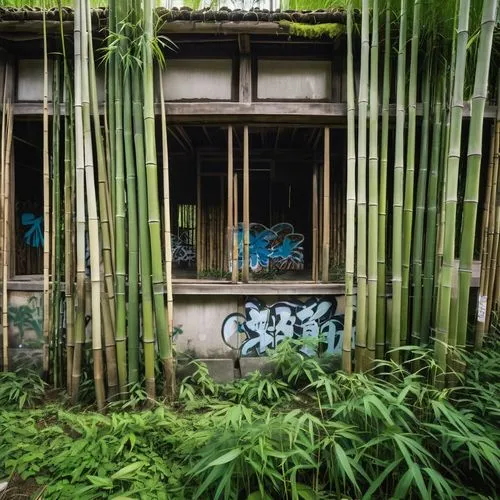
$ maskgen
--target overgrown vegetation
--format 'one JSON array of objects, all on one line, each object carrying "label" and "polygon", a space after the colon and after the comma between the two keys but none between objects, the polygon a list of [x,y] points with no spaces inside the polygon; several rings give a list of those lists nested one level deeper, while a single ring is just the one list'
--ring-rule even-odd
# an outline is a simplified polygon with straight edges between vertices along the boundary
[{"label": "overgrown vegetation", "polygon": [[[13,400],[0,411],[0,477],[16,473],[24,479],[33,478],[43,487],[43,498],[231,498],[254,499],[293,498],[495,498],[500,465],[498,418],[500,414],[500,353],[498,340],[485,350],[467,358],[469,368],[456,388],[440,390],[430,384],[437,368],[430,353],[421,349],[413,350],[412,360],[402,365],[386,362],[379,364],[378,375],[329,372],[328,365],[302,355],[297,341],[287,341],[280,345],[273,357],[274,371],[272,375],[253,374],[246,379],[227,385],[215,384],[202,364],[180,384],[178,401],[170,406],[157,402],[154,407],[140,412],[132,411],[129,403],[114,402],[106,415],[91,412],[75,413],[58,404],[25,411],[17,411],[18,401]],[[149,402],[143,390],[136,393],[136,407]],[[420,368],[410,373],[409,364]]]}]

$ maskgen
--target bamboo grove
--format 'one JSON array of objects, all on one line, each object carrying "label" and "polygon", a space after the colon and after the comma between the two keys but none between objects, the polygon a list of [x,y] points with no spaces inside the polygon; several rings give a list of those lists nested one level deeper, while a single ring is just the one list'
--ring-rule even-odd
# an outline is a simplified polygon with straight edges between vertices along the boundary
[{"label": "bamboo grove", "polygon": [[[363,0],[359,2],[332,2],[332,7],[345,9],[346,25],[339,33],[346,40],[347,104],[345,315],[342,367],[347,372],[368,370],[373,360],[387,356],[399,363],[406,344],[431,347],[442,373],[456,366],[453,351],[471,345],[480,348],[500,305],[500,185],[499,180],[500,110],[491,128],[484,127],[485,102],[496,99],[498,110],[498,6],[496,0],[457,0],[450,2],[415,0]],[[102,51],[94,47],[90,0],[78,0],[74,6],[74,33],[70,36],[63,33],[61,16],[60,54],[48,54],[45,29],[43,146],[44,212],[44,372],[58,386],[65,386],[74,402],[78,402],[83,366],[92,366],[98,408],[143,381],[149,397],[154,399],[158,386],[167,397],[174,394],[173,315],[168,143],[164,101],[161,93],[160,122],[155,121],[154,77],[164,71],[165,56],[172,43],[155,32],[158,21],[152,0],[109,0],[107,35]],[[2,267],[4,367],[8,367],[6,342],[9,216],[9,167],[12,130],[11,103],[2,102],[0,259]],[[97,95],[96,64],[106,64],[105,107],[101,110]],[[471,294],[472,258],[481,259],[479,297]],[[86,348],[86,313],[91,315],[91,351]],[[48,59],[54,63],[52,95],[48,95]],[[163,154],[160,166],[157,159],[158,134]],[[470,118],[464,118],[464,104],[469,101]],[[489,140],[488,152],[483,151],[484,133]],[[355,348],[352,354],[351,339],[355,327]],[[49,100],[54,111],[49,121]]]}]

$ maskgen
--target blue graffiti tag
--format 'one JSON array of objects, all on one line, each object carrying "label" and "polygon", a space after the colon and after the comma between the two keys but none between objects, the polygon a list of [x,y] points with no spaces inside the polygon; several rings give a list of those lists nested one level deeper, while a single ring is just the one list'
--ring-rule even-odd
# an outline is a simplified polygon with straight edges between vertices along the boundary
[{"label": "blue graffiti tag", "polygon": [[24,242],[29,246],[37,248],[42,247],[44,243],[43,228],[43,216],[36,217],[33,213],[23,213],[21,216],[21,225],[29,227],[24,236]]},{"label": "blue graffiti tag", "polygon": [[[295,299],[275,303],[271,305],[266,305],[257,298],[248,298],[245,304],[245,314],[233,313],[226,317],[221,330],[223,341],[233,349],[240,350],[241,356],[260,356],[265,355],[269,349],[275,349],[278,344],[287,338],[310,338],[320,340],[321,349],[328,354],[341,354],[344,329],[344,315],[337,312],[337,303],[335,297],[323,298],[312,297],[305,302]],[[301,351],[308,355],[317,354],[312,347],[306,346]]]},{"label": "blue graffiti tag", "polygon": [[[272,268],[282,270],[287,270],[292,269],[299,270],[303,268],[304,260],[302,244],[304,240],[304,235],[294,232],[294,227],[289,223],[283,222],[268,228],[262,224],[252,222],[249,226],[249,239],[250,269],[254,272],[258,272],[263,270]],[[243,266],[243,237],[244,233],[243,224],[239,223],[237,228],[238,242],[238,266],[241,270]]]}]

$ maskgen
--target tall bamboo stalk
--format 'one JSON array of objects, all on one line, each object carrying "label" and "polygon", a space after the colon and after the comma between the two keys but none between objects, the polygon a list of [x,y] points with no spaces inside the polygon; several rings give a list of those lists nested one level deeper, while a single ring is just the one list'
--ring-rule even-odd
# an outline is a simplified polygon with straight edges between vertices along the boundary
[{"label": "tall bamboo stalk", "polygon": [[376,355],[377,315],[377,290],[378,280],[377,275],[378,241],[378,160],[378,123],[379,115],[378,78],[379,46],[379,13],[378,0],[374,0],[372,12],[372,34],[370,58],[370,98],[369,108],[370,114],[369,121],[369,177],[368,250],[368,314],[367,335],[368,361],[372,362]]},{"label": "tall bamboo stalk", "polygon": [[367,122],[369,91],[369,58],[370,54],[369,31],[369,0],[362,0],[361,50],[360,75],[358,102],[358,133],[357,156],[357,217],[356,221],[357,231],[357,279],[356,344],[355,354],[356,358],[356,371],[363,371],[365,367],[367,340],[367,237],[366,183],[367,171],[366,165],[367,161]]},{"label": "tall bamboo stalk", "polygon": [[[132,90],[135,157],[135,161],[137,173],[138,205],[139,233],[140,257],[142,317],[142,336],[144,355],[145,387],[149,398],[154,399],[156,390],[155,385],[155,353],[154,320],[152,292],[151,267],[151,254],[149,234],[147,186],[145,163],[144,126],[142,99],[141,77],[140,68],[134,64],[133,71],[133,86]],[[131,374],[131,383],[135,378],[135,374]]]},{"label": "tall bamboo stalk", "polygon": [[386,324],[386,244],[387,234],[386,230],[387,212],[387,174],[389,131],[389,109],[390,87],[391,33],[391,7],[390,0],[386,2],[385,19],[385,26],[383,83],[382,100],[382,126],[380,144],[379,202],[378,209],[378,233],[377,264],[377,311],[376,322],[377,326],[376,339],[376,359],[382,359],[385,348]]},{"label": "tall bamboo stalk", "polygon": [[347,134],[347,178],[346,201],[346,232],[345,279],[345,310],[344,331],[342,351],[342,369],[347,373],[351,373],[352,368],[351,353],[351,343],[353,327],[354,275],[355,233],[356,184],[356,160],[354,82],[352,43],[352,11],[350,5],[347,10]]},{"label": "tall bamboo stalk", "polygon": [[[166,115],[163,85],[163,80],[160,76],[161,119],[162,141],[163,175],[163,198],[164,220],[165,261],[165,274],[167,293],[167,322],[168,334],[170,345],[173,345],[173,333],[174,327],[173,320],[174,316],[173,297],[172,274],[171,222],[170,207],[170,187],[169,164]],[[166,381],[166,392],[171,397],[175,392],[175,381],[173,351],[170,352],[171,357],[167,360],[168,366],[167,373],[171,374],[171,378]]]},{"label": "tall bamboo stalk", "polygon": [[86,227],[85,210],[85,179],[82,104],[82,62],[80,8],[76,8],[74,12],[74,101],[75,159],[75,182],[74,186],[76,199],[76,294],[75,341],[73,363],[71,396],[73,404],[77,402],[79,394],[83,348],[85,340],[85,284],[86,278],[85,231]]},{"label": "tall bamboo stalk", "polygon": [[3,259],[2,266],[2,328],[3,350],[3,370],[7,372],[9,368],[8,347],[9,322],[8,313],[8,283],[9,275],[10,251],[9,253],[11,228],[10,215],[10,196],[11,188],[10,184],[11,164],[11,152],[13,133],[13,110],[10,101],[4,101],[3,111],[5,118],[5,125],[2,132],[2,149],[3,153],[2,170],[2,179],[3,191],[2,195],[3,211],[3,251],[2,255]]},{"label": "tall bamboo stalk", "polygon": [[46,28],[45,15],[46,9],[44,8],[42,13],[43,21],[44,54],[43,103],[43,195],[44,217],[43,268],[43,330],[44,338],[43,361],[43,370],[44,378],[48,381],[49,373],[49,369],[50,323],[50,290],[49,286],[50,274],[50,174],[49,147],[49,127],[48,104],[48,63],[47,32]]},{"label": "tall bamboo stalk", "polygon": [[53,179],[52,183],[53,225],[53,255],[52,280],[53,284],[52,297],[53,350],[53,379],[54,387],[58,387],[62,383],[61,360],[60,315],[60,298],[61,262],[61,237],[60,202],[60,87],[60,62],[58,58],[54,62],[53,89],[52,97],[53,109],[52,132],[52,165]]},{"label": "tall bamboo stalk", "polygon": [[475,80],[471,106],[471,116],[469,134],[466,183],[463,210],[463,223],[461,235],[460,254],[458,311],[457,330],[457,346],[465,347],[468,319],[470,287],[472,272],[472,265],[476,227],[477,211],[482,152],[484,110],[487,94],[489,73],[493,34],[497,17],[498,0],[484,0],[482,22],[476,66]]},{"label": "tall bamboo stalk", "polygon": [[[455,66],[455,77],[451,112],[450,133],[450,142],[448,156],[448,164],[445,205],[446,209],[445,216],[443,262],[441,273],[441,278],[435,347],[435,355],[436,361],[442,371],[446,371],[446,361],[449,333],[451,294],[455,254],[455,237],[457,194],[461,139],[463,104],[464,77],[466,61],[466,53],[468,38],[468,31],[470,0],[460,0],[457,37],[457,48]],[[440,376],[437,384],[442,384],[443,380]]]},{"label": "tall bamboo stalk", "polygon": [[[394,193],[393,200],[392,268],[392,280],[393,294],[392,305],[391,348],[396,349],[401,345],[402,275],[402,243],[401,239],[403,230],[403,199],[404,177],[404,139],[405,119],[406,53],[407,31],[407,0],[401,0],[399,35],[397,81],[396,126],[394,175],[393,188]],[[399,362],[400,354],[397,350],[390,355],[394,361]]]},{"label": "tall bamboo stalk", "polygon": [[402,288],[401,311],[401,331],[400,335],[401,343],[406,343],[408,339],[410,265],[412,242],[414,199],[413,194],[415,186],[415,153],[416,131],[416,107],[417,93],[418,59],[420,28],[420,13],[421,5],[420,0],[414,0],[410,64],[410,76],[408,98],[408,121],[407,144],[407,154],[405,174],[405,184],[403,218],[403,241],[402,264]]},{"label": "tall bamboo stalk", "polygon": [[105,402],[104,367],[102,345],[101,291],[99,228],[99,223],[95,185],[93,150],[92,138],[88,71],[89,67],[88,58],[88,50],[87,11],[89,7],[88,0],[79,0],[81,28],[82,82],[82,103],[84,147],[85,191],[87,200],[88,230],[89,237],[91,292],[92,336],[92,346],[94,367],[94,380],[97,408],[103,410]]},{"label": "tall bamboo stalk", "polygon": [[[152,45],[154,36],[153,25],[153,7],[152,0],[144,0],[144,24],[143,67],[145,154],[146,165],[148,208],[152,270],[152,279],[156,327],[160,355],[167,384],[174,377],[172,361],[172,344],[168,334],[165,315],[164,290],[161,243],[161,234],[158,192],[155,127],[153,79],[153,60]],[[168,391],[169,384],[165,387]]]},{"label": "tall bamboo stalk", "polygon": [[243,257],[242,280],[247,283],[249,279],[250,244],[249,225],[250,225],[249,186],[249,145],[248,126],[244,126],[243,137]]},{"label": "tall bamboo stalk", "polygon": [[[115,286],[116,324],[115,337],[117,356],[118,376],[120,393],[126,393],[127,381],[126,321],[127,313],[126,300],[126,201],[123,124],[123,65],[119,63],[118,57],[115,53],[113,85],[114,89],[114,120],[115,124],[114,135],[114,163],[112,167],[114,171],[114,203],[115,211],[114,215],[115,221]],[[115,5],[115,14],[116,30],[122,27],[118,25],[125,19],[127,14],[124,3],[122,0]],[[124,57],[126,50],[126,40],[122,38],[119,44],[118,52],[120,57]]]},{"label": "tall bamboo stalk", "polygon": [[[4,238],[4,228],[5,206],[4,201],[6,192],[5,177],[6,121],[7,114],[6,101],[6,88],[7,78],[4,74],[4,82],[0,82],[2,85],[2,116],[0,134],[0,260],[2,267],[2,272],[0,272],[0,276],[2,291],[2,325],[4,315],[7,311],[7,326],[8,324],[8,313],[6,307],[7,286],[3,279],[3,261],[6,250]],[[6,336],[3,326],[2,329],[2,351],[3,371],[8,371],[9,364],[8,351],[8,328]],[[7,306],[8,309],[8,301]]]},{"label": "tall bamboo stalk", "polygon": [[[139,370],[139,254],[136,168],[135,164],[133,140],[131,73],[132,69],[128,66],[123,73],[123,132],[126,174],[127,221],[128,261],[128,297],[127,320],[127,340],[123,347],[127,349],[128,359],[128,377],[131,384],[137,382]],[[125,387],[120,387],[121,392],[127,391]],[[126,370],[126,367],[120,367],[121,370]],[[129,375],[133,375],[130,381]]]},{"label": "tall bamboo stalk", "polygon": [[324,127],[324,150],[323,173],[323,188],[322,192],[323,196],[323,225],[322,232],[323,236],[322,255],[322,280],[324,283],[328,282],[329,276],[330,248],[330,216],[331,212],[330,193],[330,173],[331,169],[330,164],[330,127]]},{"label": "tall bamboo stalk", "polygon": [[412,233],[413,251],[412,261],[413,269],[413,283],[414,291],[412,315],[412,324],[411,333],[413,345],[419,345],[421,341],[421,321],[422,317],[421,313],[422,299],[422,261],[424,237],[424,226],[428,169],[429,132],[430,110],[431,74],[431,61],[429,57],[425,66],[423,82],[423,112],[420,147],[420,155],[415,212],[415,220],[414,229]]}]

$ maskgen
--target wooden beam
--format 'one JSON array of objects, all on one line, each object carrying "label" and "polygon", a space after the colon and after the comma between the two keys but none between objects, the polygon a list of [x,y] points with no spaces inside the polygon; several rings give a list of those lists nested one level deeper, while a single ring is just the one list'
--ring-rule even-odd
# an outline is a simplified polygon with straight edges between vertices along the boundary
[{"label": "wooden beam", "polygon": [[252,68],[250,50],[250,39],[249,35],[238,35],[238,43],[240,52],[239,83],[239,103],[250,103],[252,100]]},{"label": "wooden beam", "polygon": [[324,127],[324,147],[323,178],[323,235],[322,258],[322,280],[324,283],[328,282],[329,268],[330,224],[330,131],[329,127]]},{"label": "wooden beam", "polygon": [[201,253],[202,255],[201,240],[201,232],[203,229],[201,223],[202,216],[201,211],[201,165],[199,155],[197,155],[197,181],[196,185],[197,193],[197,201],[196,206],[197,210],[196,223],[196,256],[197,274],[199,275],[202,270],[202,261]]},{"label": "wooden beam", "polygon": [[243,148],[243,227],[244,231],[243,238],[243,263],[242,276],[243,282],[248,283],[249,279],[250,249],[250,234],[249,236],[250,212],[249,185],[249,141],[248,126],[244,125]]}]

